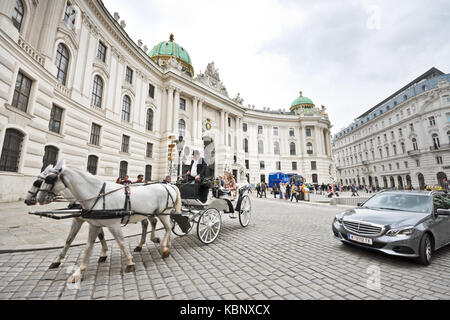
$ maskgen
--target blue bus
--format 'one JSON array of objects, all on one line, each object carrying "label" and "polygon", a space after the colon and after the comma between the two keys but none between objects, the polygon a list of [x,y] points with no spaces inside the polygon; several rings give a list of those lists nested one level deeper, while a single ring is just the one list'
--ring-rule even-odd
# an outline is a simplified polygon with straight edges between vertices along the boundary
[{"label": "blue bus", "polygon": [[270,173],[269,176],[269,185],[268,183],[269,188],[273,188],[273,186],[276,182],[279,187],[280,182],[284,184],[285,183],[290,183],[288,182],[294,183],[301,186],[305,181],[305,179],[301,175],[290,173],[291,174],[286,174],[282,172],[278,172],[274,173]]}]

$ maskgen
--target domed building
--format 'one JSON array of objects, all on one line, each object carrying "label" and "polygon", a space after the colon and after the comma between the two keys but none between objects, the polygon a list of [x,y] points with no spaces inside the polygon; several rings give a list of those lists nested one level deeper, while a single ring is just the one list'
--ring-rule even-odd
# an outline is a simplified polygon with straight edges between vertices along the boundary
[{"label": "domed building", "polygon": [[[309,183],[321,184],[333,181],[330,135],[331,124],[324,108],[316,108],[312,100],[301,95],[290,105],[277,110],[266,108],[259,109],[245,103],[240,93],[230,96],[213,61],[195,75],[192,60],[185,47],[175,42],[173,35],[149,49],[141,41],[135,42],[127,35],[125,21],[121,20],[118,13],[110,14],[100,0],[58,1],[40,1],[18,0],[0,2],[0,24],[4,32],[0,33],[0,77],[4,80],[0,96],[0,186],[0,201],[10,201],[22,198],[38,174],[49,164],[65,159],[68,167],[87,171],[107,181],[115,181],[117,177],[127,175],[133,180],[140,173],[149,181],[160,181],[169,173],[175,178],[179,164],[184,173],[194,150],[199,150],[208,163],[211,173],[217,176],[229,171],[241,182],[245,180],[254,183],[268,180],[269,174],[274,172],[295,173],[303,175]],[[169,150],[181,135],[184,143],[183,150]]]}]

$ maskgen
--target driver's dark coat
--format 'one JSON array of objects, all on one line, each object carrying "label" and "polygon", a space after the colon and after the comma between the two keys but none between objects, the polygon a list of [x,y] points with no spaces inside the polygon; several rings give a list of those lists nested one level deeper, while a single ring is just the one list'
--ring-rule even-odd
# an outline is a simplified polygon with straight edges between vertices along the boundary
[{"label": "driver's dark coat", "polygon": [[[207,175],[208,167],[204,159],[205,158],[199,158],[199,160],[197,164],[197,175],[199,175],[201,179],[204,179]],[[190,171],[192,174],[192,168],[194,161],[195,160],[192,160],[190,166]]]}]

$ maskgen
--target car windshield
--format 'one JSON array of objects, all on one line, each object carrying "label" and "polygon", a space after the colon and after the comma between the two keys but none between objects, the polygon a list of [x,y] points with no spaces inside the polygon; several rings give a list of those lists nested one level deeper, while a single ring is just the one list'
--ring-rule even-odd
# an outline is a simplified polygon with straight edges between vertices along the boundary
[{"label": "car windshield", "polygon": [[366,202],[364,203],[362,207],[368,207],[372,208],[385,209],[395,211],[406,211],[422,213],[426,213],[431,212],[431,204],[430,197],[426,195],[410,194],[381,193],[371,198]]}]

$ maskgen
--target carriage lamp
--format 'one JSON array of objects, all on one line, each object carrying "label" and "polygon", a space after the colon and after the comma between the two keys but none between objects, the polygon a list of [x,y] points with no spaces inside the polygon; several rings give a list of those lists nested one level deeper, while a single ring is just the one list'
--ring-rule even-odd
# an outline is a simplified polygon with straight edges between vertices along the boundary
[{"label": "carriage lamp", "polygon": [[180,177],[181,161],[181,155],[182,151],[184,148],[185,142],[183,138],[183,136],[179,136],[178,141],[177,139],[176,145],[178,152],[178,164],[177,173],[177,177]]}]

